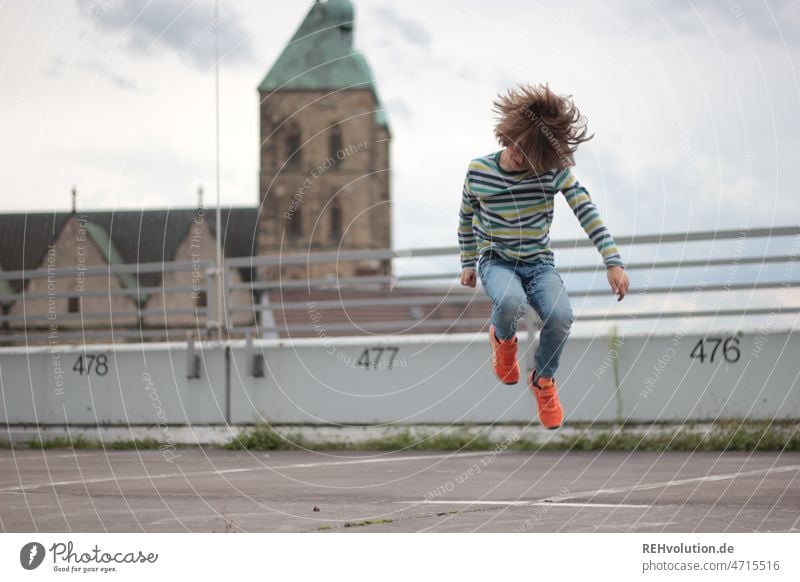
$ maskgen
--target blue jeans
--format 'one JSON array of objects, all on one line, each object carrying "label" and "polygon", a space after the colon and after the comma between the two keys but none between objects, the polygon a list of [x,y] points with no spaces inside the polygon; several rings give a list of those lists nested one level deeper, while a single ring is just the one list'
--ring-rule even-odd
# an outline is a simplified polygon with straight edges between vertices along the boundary
[{"label": "blue jeans", "polygon": [[508,339],[515,335],[518,321],[525,313],[528,303],[533,307],[543,323],[538,348],[535,354],[537,376],[554,377],[574,319],[570,302],[562,278],[556,270],[552,258],[546,257],[536,262],[509,261],[490,251],[482,255],[478,263],[478,274],[485,290],[493,304],[491,320],[495,328],[495,334],[500,339]]}]

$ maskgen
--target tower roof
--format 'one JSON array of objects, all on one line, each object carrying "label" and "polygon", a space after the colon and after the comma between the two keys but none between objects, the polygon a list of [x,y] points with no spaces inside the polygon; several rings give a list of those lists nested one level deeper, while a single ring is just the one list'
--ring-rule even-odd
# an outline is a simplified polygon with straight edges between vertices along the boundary
[{"label": "tower roof", "polygon": [[268,92],[279,91],[307,90],[326,91],[348,89],[356,90],[365,89],[372,91],[376,101],[376,123],[384,128],[388,125],[378,97],[371,71],[363,55],[352,47],[354,20],[353,6],[349,0],[328,0],[324,2],[317,1],[311,8],[296,32],[259,86],[259,90]]}]

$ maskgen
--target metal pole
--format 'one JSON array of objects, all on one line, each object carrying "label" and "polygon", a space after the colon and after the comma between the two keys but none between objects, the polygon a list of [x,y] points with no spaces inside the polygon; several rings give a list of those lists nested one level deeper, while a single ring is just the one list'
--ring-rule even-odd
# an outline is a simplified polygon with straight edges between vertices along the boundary
[{"label": "metal pole", "polygon": [[215,32],[215,90],[216,168],[216,261],[218,290],[217,295],[217,338],[222,339],[223,294],[226,290],[222,287],[224,279],[222,271],[222,241],[221,216],[220,171],[220,118],[219,95],[219,50],[218,29],[219,25],[218,10],[218,0],[215,0],[215,16],[214,20]]}]

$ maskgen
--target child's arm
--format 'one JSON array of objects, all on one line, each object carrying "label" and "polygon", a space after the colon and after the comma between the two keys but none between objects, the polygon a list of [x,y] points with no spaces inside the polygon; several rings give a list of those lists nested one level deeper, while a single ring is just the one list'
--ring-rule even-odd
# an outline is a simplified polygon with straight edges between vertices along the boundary
[{"label": "child's arm", "polygon": [[477,199],[470,189],[469,184],[469,176],[467,175],[464,182],[459,216],[458,237],[462,269],[475,268],[477,261],[477,245],[472,225],[474,213],[478,205]]},{"label": "child's arm", "polygon": [[556,186],[564,195],[569,205],[582,227],[601,255],[606,267],[617,266],[625,268],[614,240],[604,224],[597,209],[588,192],[577,180],[568,167],[556,175]]}]

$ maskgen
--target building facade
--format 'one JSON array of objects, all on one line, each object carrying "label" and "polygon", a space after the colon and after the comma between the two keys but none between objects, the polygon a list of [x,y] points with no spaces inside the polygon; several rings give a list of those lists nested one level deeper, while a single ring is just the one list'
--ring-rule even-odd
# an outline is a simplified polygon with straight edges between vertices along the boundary
[{"label": "building facade", "polygon": [[[215,263],[217,235],[213,211],[198,208],[76,212],[70,213],[22,213],[0,214],[0,274],[6,274],[0,281],[0,337],[27,335],[26,340],[34,344],[55,331],[54,338],[75,332],[89,341],[94,333],[112,330],[142,331],[142,337],[163,337],[178,332],[179,336],[205,330],[208,317],[208,291],[207,266]],[[257,208],[223,208],[222,213],[222,250],[225,258],[251,256],[256,244]],[[229,294],[228,299],[242,309],[230,315],[231,323],[243,326],[255,324],[254,293],[246,288],[239,288]],[[253,275],[253,268],[227,269],[229,285],[234,286],[249,282]],[[98,337],[109,338],[108,333],[100,333]]]},{"label": "building facade", "polygon": [[[347,0],[329,0],[315,3],[260,85],[260,194],[259,251],[264,254],[391,248],[391,206],[389,152],[391,135],[369,66],[363,56],[353,47],[354,17],[352,4]],[[266,279],[284,278],[392,274],[389,260],[284,266],[266,272]]]},{"label": "building facade", "polygon": [[[378,249],[391,249],[390,128],[368,63],[354,47],[354,10],[350,0],[328,0],[315,2],[258,87],[260,135],[259,206],[222,209],[222,245],[225,257]],[[63,269],[93,268],[99,275],[74,281],[69,276],[56,278],[55,284],[46,277],[0,278],[0,334],[45,333],[52,327],[51,312],[59,330],[81,332],[94,329],[196,330],[205,326],[210,301],[205,268],[175,270],[173,262],[207,264],[217,257],[214,212],[191,208],[108,211],[0,214],[0,272]],[[289,289],[253,290],[246,284],[255,279],[275,284],[283,279],[345,277],[363,275],[391,275],[391,260],[333,260],[326,262],[228,270],[229,300],[236,308],[227,315],[238,328],[257,324],[259,318],[285,325],[308,317],[281,307],[294,292]],[[163,265],[154,271],[128,269],[103,272],[103,268],[144,264]],[[323,296],[330,292],[324,285],[314,289]]]}]

